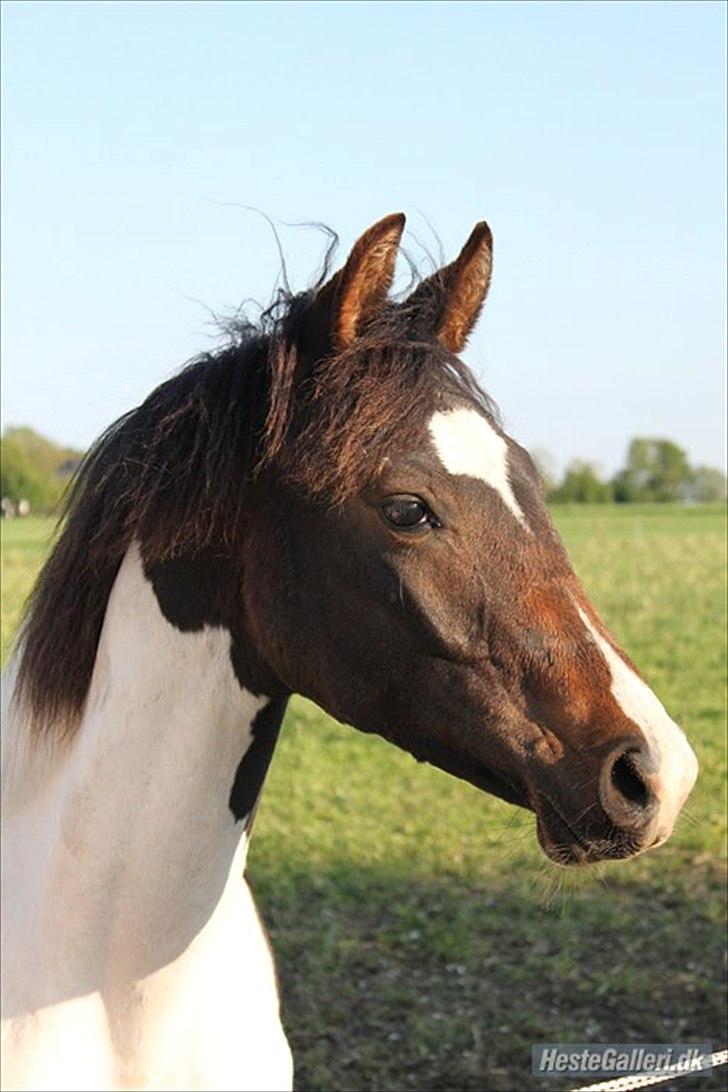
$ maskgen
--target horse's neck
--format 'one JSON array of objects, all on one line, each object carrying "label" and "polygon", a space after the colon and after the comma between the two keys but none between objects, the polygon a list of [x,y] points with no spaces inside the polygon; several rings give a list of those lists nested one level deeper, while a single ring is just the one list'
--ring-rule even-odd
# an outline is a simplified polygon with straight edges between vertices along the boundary
[{"label": "horse's neck", "polygon": [[[244,822],[231,811],[231,793],[241,759],[253,742],[257,715],[268,708],[268,699],[242,690],[231,667],[229,633],[209,626],[196,633],[182,633],[165,620],[134,548],[124,560],[110,598],[84,717],[70,743],[57,744],[34,791],[9,798],[5,833],[14,864],[35,892],[25,891],[17,905],[38,907],[46,921],[35,923],[41,935],[50,926],[54,948],[61,942],[70,973],[96,975],[100,963],[114,962],[122,974],[138,977],[175,957],[204,926],[221,897],[231,870],[242,872],[245,850]],[[90,980],[73,986],[91,989],[99,984]],[[260,778],[259,763],[251,763],[252,772]]]}]

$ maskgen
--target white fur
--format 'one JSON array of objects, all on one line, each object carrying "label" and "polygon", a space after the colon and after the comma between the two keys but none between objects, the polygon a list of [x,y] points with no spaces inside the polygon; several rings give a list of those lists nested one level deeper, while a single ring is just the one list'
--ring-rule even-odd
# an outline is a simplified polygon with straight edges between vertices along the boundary
[{"label": "white fur", "polygon": [[467,407],[436,412],[429,421],[429,429],[439,458],[449,473],[479,478],[495,490],[512,513],[523,525],[527,526],[524,515],[514,495],[509,478],[507,443],[480,413]]},{"label": "white fur", "polygon": [[669,836],[676,818],[695,782],[698,770],[697,759],[683,732],[670,716],[654,693],[623,659],[606,638],[601,635],[583,610],[579,608],[581,618],[605,658],[612,677],[611,693],[627,717],[641,729],[658,763],[656,786],[659,809],[657,820],[658,839],[661,843]]},{"label": "white fur", "polygon": [[[183,635],[163,618],[134,548],[124,560],[110,599],[85,714],[73,741],[31,753],[21,711],[10,709],[6,715],[8,781],[5,787],[2,855],[6,882],[2,912],[4,968],[2,1082],[7,1089],[283,1089],[292,1087],[291,1055],[281,1027],[273,963],[244,873],[247,844],[227,805],[235,771],[250,741],[251,720],[266,701],[241,689],[231,669],[228,632],[213,627]],[[12,668],[5,698],[12,690]]]}]

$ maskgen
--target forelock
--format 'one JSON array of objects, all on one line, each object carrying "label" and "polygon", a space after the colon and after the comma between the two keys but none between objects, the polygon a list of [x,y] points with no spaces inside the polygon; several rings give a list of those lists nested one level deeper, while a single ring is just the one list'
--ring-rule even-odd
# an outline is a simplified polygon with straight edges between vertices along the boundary
[{"label": "forelock", "polygon": [[408,317],[392,306],[364,338],[345,351],[316,362],[308,375],[297,384],[290,376],[295,367],[295,344],[287,349],[294,357],[288,368],[278,366],[279,387],[286,409],[276,408],[276,390],[271,391],[274,431],[270,427],[262,452],[262,464],[274,464],[285,479],[309,493],[337,503],[361,489],[379,473],[386,459],[411,447],[424,432],[433,413],[456,404],[470,407],[497,422],[497,408],[477,383],[470,369],[433,339],[420,340],[408,325]]}]

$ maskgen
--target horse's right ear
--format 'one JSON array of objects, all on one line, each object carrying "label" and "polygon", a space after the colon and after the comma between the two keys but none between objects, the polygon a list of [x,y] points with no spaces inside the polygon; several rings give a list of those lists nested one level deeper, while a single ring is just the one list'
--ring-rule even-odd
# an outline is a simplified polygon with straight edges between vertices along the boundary
[{"label": "horse's right ear", "polygon": [[393,279],[398,249],[405,223],[405,214],[397,213],[383,218],[367,230],[356,242],[345,264],[318,292],[311,306],[308,323],[330,347],[337,351],[343,350],[353,343],[385,302]]}]

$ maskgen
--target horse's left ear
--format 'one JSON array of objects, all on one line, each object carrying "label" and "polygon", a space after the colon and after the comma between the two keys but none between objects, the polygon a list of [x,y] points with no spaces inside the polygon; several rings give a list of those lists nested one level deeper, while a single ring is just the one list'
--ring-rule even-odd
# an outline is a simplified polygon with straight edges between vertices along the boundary
[{"label": "horse's left ear", "polygon": [[475,227],[457,259],[422,282],[402,306],[412,313],[414,323],[421,329],[423,325],[434,334],[445,348],[456,354],[462,351],[481,310],[489,287],[492,269],[493,241],[489,225],[482,220]]},{"label": "horse's left ear", "polygon": [[356,242],[344,266],[319,291],[312,306],[319,320],[317,326],[326,325],[329,340],[335,349],[340,350],[352,344],[385,301],[393,279],[398,248],[405,223],[405,214],[397,213],[383,218],[367,230]]}]

